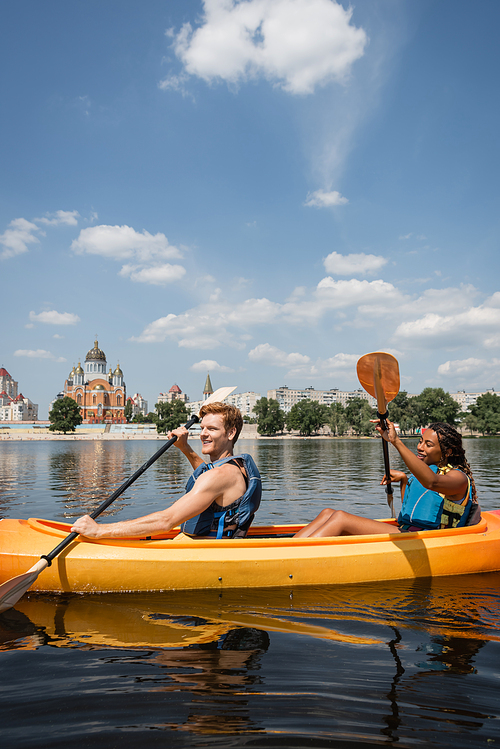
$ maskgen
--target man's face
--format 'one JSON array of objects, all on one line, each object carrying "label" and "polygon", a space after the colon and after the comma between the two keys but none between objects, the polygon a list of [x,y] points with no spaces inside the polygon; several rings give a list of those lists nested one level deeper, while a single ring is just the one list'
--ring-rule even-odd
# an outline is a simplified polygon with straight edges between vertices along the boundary
[{"label": "man's face", "polygon": [[232,449],[232,444],[231,439],[234,438],[235,432],[234,428],[226,432],[222,415],[218,414],[206,414],[201,421],[201,432],[202,454],[213,455],[218,455],[224,452]]}]

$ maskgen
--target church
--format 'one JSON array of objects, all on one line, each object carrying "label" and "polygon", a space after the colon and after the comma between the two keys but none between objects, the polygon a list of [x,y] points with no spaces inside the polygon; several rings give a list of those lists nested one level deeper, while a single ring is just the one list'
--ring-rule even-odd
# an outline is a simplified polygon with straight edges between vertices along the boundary
[{"label": "church", "polygon": [[81,413],[84,423],[125,423],[124,409],[126,404],[126,388],[122,371],[118,363],[114,371],[110,368],[107,374],[106,354],[98,347],[98,340],[95,340],[93,348],[89,350],[86,356],[83,369],[80,360],[77,367],[73,367],[64,386],[64,395],[75,400],[81,409]]}]

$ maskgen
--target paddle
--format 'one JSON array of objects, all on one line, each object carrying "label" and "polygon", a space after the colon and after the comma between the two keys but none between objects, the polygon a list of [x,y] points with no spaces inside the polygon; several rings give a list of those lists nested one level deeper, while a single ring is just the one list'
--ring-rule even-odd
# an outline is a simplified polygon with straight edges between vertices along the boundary
[{"label": "paddle", "polygon": [[[392,355],[382,352],[374,352],[361,357],[357,364],[357,373],[359,381],[363,388],[377,400],[377,414],[383,431],[387,430],[387,404],[392,401],[399,392],[400,382],[398,361]],[[393,489],[390,480],[390,473],[388,443],[382,439],[385,474],[387,478],[386,490],[388,503],[392,516],[395,518],[393,498]]]},{"label": "paddle", "polygon": [[[59,545],[46,555],[42,555],[39,561],[34,564],[27,572],[11,579],[0,585],[0,613],[15,605],[46,567],[51,565],[53,559],[80,535],[72,531]],[[95,519],[127,489],[167,450],[175,443],[178,437],[174,436],[163,444],[161,448],[94,511],[90,515],[91,519]],[[224,400],[237,386],[219,388],[203,402],[203,405]],[[185,425],[187,429],[199,421],[199,415],[193,415]]]}]

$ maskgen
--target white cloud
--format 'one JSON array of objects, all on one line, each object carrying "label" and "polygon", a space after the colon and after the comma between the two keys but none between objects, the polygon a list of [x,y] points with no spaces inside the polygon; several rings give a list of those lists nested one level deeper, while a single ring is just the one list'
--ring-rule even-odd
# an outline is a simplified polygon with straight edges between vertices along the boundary
[{"label": "white cloud", "polygon": [[169,259],[182,257],[182,253],[178,248],[170,244],[166,236],[162,232],[153,235],[146,231],[139,232],[126,225],[120,226],[100,225],[82,229],[77,239],[72,242],[71,249],[78,254],[85,254],[96,255],[119,261],[133,260],[133,262],[124,264],[119,274],[124,277],[129,277],[132,281],[157,285],[164,285],[181,279],[186,272],[183,266],[163,262]]},{"label": "white cloud", "polygon": [[133,341],[147,343],[159,343],[169,338],[177,341],[180,347],[210,349],[222,346],[242,348],[255,326],[287,325],[304,327],[313,325],[330,312],[335,312],[337,316],[350,309],[356,310],[361,305],[369,303],[393,309],[406,298],[392,285],[379,280],[370,282],[355,279],[336,281],[329,277],[322,280],[313,292],[297,294],[283,304],[265,298],[244,300],[239,303],[231,303],[223,293],[216,298],[178,315],[172,313],[157,319],[147,325],[139,336],[131,337]]},{"label": "white cloud", "polygon": [[327,192],[320,189],[312,193],[309,193],[304,204],[304,206],[321,208],[324,207],[333,207],[347,204],[349,202],[347,198],[343,197],[338,191],[331,191]]},{"label": "white cloud", "polygon": [[438,374],[446,376],[450,376],[454,377],[463,375],[467,376],[476,375],[484,372],[484,371],[488,366],[495,367],[497,371],[500,364],[500,360],[494,359],[490,364],[487,360],[470,357],[462,360],[450,360],[438,366]]},{"label": "white cloud", "polygon": [[313,363],[292,367],[287,374],[292,377],[301,378],[331,378],[337,376],[347,375],[351,377],[356,368],[356,364],[359,358],[359,355],[339,353],[325,360],[320,358]]},{"label": "white cloud", "polygon": [[73,313],[69,313],[67,312],[61,313],[54,310],[48,310],[37,314],[32,310],[29,315],[30,321],[54,325],[74,325],[81,321],[80,320],[79,316]]},{"label": "white cloud", "polygon": [[297,353],[287,353],[278,348],[267,343],[260,344],[248,353],[248,357],[251,361],[273,366],[284,367],[292,367],[302,364],[306,364],[311,360],[308,356]]},{"label": "white cloud", "polygon": [[163,264],[142,268],[140,266],[128,265],[124,265],[118,275],[128,277],[135,282],[148,283],[154,285],[163,285],[177,281],[185,275],[186,271],[184,267],[179,265]]},{"label": "white cloud", "polygon": [[394,335],[395,340],[404,341],[407,346],[418,347],[422,346],[448,349],[461,347],[468,344],[493,348],[500,345],[500,337],[498,333],[500,326],[500,308],[484,305],[473,307],[457,314],[445,315],[430,312],[418,319],[401,323],[397,328]]},{"label": "white cloud", "polygon": [[181,253],[177,247],[170,245],[167,238],[163,233],[151,234],[145,230],[141,233],[128,226],[99,225],[94,227],[89,227],[81,230],[78,238],[72,242],[71,249],[78,254],[89,254],[98,255],[120,261],[132,258],[144,263],[154,261],[181,257]]},{"label": "white cloud", "polygon": [[4,248],[0,256],[5,259],[27,252],[29,244],[38,243],[40,240],[33,233],[41,229],[35,224],[23,218],[17,218],[10,222],[9,227],[4,233],[0,235],[0,245]]},{"label": "white cloud", "polygon": [[195,372],[234,372],[235,370],[229,367],[220,364],[214,360],[201,360],[190,367],[191,370]]},{"label": "white cloud", "polygon": [[[184,72],[207,81],[222,80],[230,84],[238,84],[248,80],[263,77],[290,94],[311,94],[316,88],[331,81],[344,82],[349,74],[353,63],[363,55],[367,39],[365,32],[351,24],[352,8],[345,9],[334,0],[246,0],[239,2],[232,0],[205,0],[201,25],[194,30],[189,23],[184,24],[171,45],[184,66]],[[182,87],[182,76],[168,76],[160,85],[166,88]],[[168,29],[167,36],[173,37],[172,31]]]},{"label": "white cloud", "polygon": [[326,272],[336,275],[354,275],[358,274],[362,275],[371,274],[377,271],[387,263],[387,259],[381,256],[367,255],[362,253],[356,254],[342,255],[336,252],[332,252],[323,261]]},{"label": "white cloud", "polygon": [[360,355],[339,353],[327,359],[319,359],[312,363],[309,356],[298,353],[292,353],[288,354],[275,346],[266,343],[259,345],[249,352],[248,357],[251,361],[264,365],[287,368],[287,375],[296,378],[329,378],[339,375],[352,374]]},{"label": "white cloud", "polygon": [[46,359],[53,360],[57,362],[66,362],[66,359],[63,357],[57,357],[50,352],[42,349],[32,350],[19,349],[14,352],[14,356],[20,357],[24,357],[40,359]]},{"label": "white cloud", "polygon": [[78,223],[78,219],[80,215],[77,210],[71,211],[67,211],[59,210],[54,213],[46,213],[45,217],[35,218],[34,221],[53,226],[61,225],[76,226]]},{"label": "white cloud", "polygon": [[473,357],[460,360],[450,360],[440,365],[437,370],[438,374],[446,379],[447,387],[451,387],[449,383],[454,383],[455,388],[460,389],[481,391],[490,389],[498,386],[498,381],[500,370],[500,359],[494,358],[490,360]]}]

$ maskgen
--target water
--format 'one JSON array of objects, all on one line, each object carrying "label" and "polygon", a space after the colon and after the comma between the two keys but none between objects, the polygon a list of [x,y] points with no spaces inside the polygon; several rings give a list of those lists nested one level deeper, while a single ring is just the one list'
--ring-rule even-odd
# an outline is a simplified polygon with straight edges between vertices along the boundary
[{"label": "water", "polygon": [[[498,691],[500,672],[500,574],[481,575],[367,585],[269,590],[85,596],[24,596],[14,608],[0,617],[2,746],[9,747],[133,747],[237,747],[452,746],[457,747],[494,746],[500,742]],[[372,517],[387,517],[385,494],[379,484],[382,466],[381,445],[377,440],[266,440],[240,443],[241,450],[252,452],[262,472],[265,490],[258,522],[305,522],[327,505]],[[34,516],[69,520],[93,509],[158,449],[157,441],[126,441],[113,442],[3,442],[0,446],[0,512],[9,518]],[[181,493],[189,471],[186,463],[174,448],[142,476],[105,514],[122,520],[161,508]],[[466,447],[484,510],[500,508],[497,440],[467,440]],[[396,455],[390,455],[395,468],[400,466]]]}]

